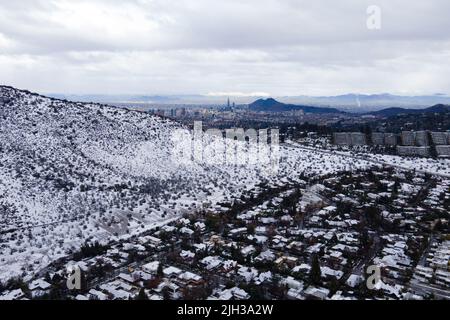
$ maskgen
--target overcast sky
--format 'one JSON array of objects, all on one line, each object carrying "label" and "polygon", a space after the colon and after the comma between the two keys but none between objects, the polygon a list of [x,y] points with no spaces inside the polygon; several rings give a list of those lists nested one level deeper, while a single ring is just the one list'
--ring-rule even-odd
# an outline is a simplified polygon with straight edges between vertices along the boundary
[{"label": "overcast sky", "polygon": [[[417,94],[450,93],[450,1],[446,0],[313,0],[42,0],[26,0],[12,1],[0,0],[0,83],[45,93],[100,94],[233,94],[282,96],[287,95],[333,95],[351,92]],[[368,16],[366,10],[369,5],[378,5],[381,9],[381,30],[368,30],[366,23]]]}]

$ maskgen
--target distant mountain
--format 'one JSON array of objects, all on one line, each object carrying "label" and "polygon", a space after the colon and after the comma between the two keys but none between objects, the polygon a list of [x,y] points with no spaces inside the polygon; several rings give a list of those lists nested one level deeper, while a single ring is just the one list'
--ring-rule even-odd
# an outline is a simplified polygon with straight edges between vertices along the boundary
[{"label": "distant mountain", "polygon": [[286,103],[297,104],[321,107],[334,107],[344,111],[361,113],[377,111],[388,108],[422,109],[432,105],[441,104],[450,104],[450,97],[444,94],[440,94],[421,96],[405,96],[386,94],[375,94],[371,95],[359,94],[348,94],[336,96],[324,96],[320,97],[304,96],[279,97],[280,100]]},{"label": "distant mountain", "polygon": [[337,109],[333,108],[319,107],[315,107],[302,105],[286,104],[278,101],[272,98],[267,99],[261,99],[257,100],[249,105],[249,109],[252,111],[261,112],[285,112],[289,111],[302,110],[306,113],[343,113]]},{"label": "distant mountain", "polygon": [[384,117],[388,117],[405,114],[411,114],[434,113],[439,113],[450,112],[450,105],[438,104],[431,107],[423,109],[409,109],[396,107],[383,109],[383,110],[367,113],[369,115],[379,116]]},{"label": "distant mountain", "polygon": [[431,113],[429,112],[436,113],[450,112],[450,105],[436,104],[438,105],[433,106],[424,110],[426,111],[424,112]]},{"label": "distant mountain", "polygon": [[[438,94],[422,96],[406,96],[394,95],[386,93],[369,95],[365,94],[356,94],[351,93],[347,94],[334,96],[281,96],[275,97],[279,102],[287,104],[323,108],[336,108],[342,111],[358,113],[363,113],[382,110],[382,109],[395,107],[396,108],[419,109],[438,104],[450,104],[450,96],[443,94]],[[128,94],[98,95],[82,95],[60,94],[50,94],[51,97],[73,101],[115,104],[137,104],[156,105],[160,106],[165,105],[210,105],[223,106],[227,104],[227,99],[237,104],[250,104],[256,99],[263,99],[267,96],[235,96],[231,92],[229,96],[219,95],[184,94],[178,95],[148,95],[144,94],[138,95]]]}]

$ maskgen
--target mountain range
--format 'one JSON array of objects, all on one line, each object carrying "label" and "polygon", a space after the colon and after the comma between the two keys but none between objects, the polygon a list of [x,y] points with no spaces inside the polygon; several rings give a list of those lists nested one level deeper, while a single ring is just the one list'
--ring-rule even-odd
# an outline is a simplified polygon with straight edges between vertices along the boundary
[{"label": "mountain range", "polygon": [[395,107],[392,108],[388,108],[377,111],[366,113],[368,115],[379,116],[384,117],[388,117],[400,115],[412,114],[435,113],[439,113],[450,112],[450,105],[438,104],[427,108],[419,109],[411,109]]},{"label": "mountain range", "polygon": [[298,104],[320,107],[333,107],[343,111],[354,113],[363,113],[382,110],[383,109],[396,107],[396,108],[419,109],[426,108],[433,105],[440,104],[450,104],[450,98],[448,95],[440,94],[431,95],[411,96],[387,94],[374,94],[370,95],[364,94],[343,94],[345,95],[331,96],[321,96],[317,97],[313,96],[302,96],[278,97],[277,99],[285,103]]},{"label": "mountain range", "polygon": [[[419,109],[438,104],[450,104],[450,97],[442,94],[414,96],[410,96],[387,94],[346,94],[334,96],[308,96],[304,95],[292,96],[273,96],[279,101],[286,104],[330,108],[336,108],[343,111],[355,113],[363,113],[381,110],[382,109],[395,107],[402,108]],[[74,101],[105,103],[118,104],[122,103],[152,105],[162,106],[167,105],[178,105],[182,104],[193,105],[225,105],[227,101],[228,96],[220,95],[133,95],[121,95],[117,94],[113,95],[81,95],[59,94],[48,94],[52,97]],[[237,104],[250,104],[256,99],[269,97],[267,96],[234,96],[231,92],[229,97],[231,101]]]},{"label": "mountain range", "polygon": [[[282,103],[272,98],[266,99],[259,99],[249,105],[249,110],[257,112],[284,112],[300,110],[304,111],[305,113],[324,114],[344,114],[346,112],[333,108],[319,107],[300,105]],[[438,104],[433,106],[425,108],[417,109],[394,107],[382,109],[382,110],[365,113],[364,115],[370,115],[380,117],[388,117],[406,114],[438,113],[450,112],[450,105]]]},{"label": "mountain range", "polygon": [[257,112],[278,112],[297,111],[301,110],[307,113],[343,113],[337,109],[333,108],[319,107],[307,106],[303,105],[287,104],[280,102],[272,98],[262,99],[257,100],[249,105],[249,110]]}]

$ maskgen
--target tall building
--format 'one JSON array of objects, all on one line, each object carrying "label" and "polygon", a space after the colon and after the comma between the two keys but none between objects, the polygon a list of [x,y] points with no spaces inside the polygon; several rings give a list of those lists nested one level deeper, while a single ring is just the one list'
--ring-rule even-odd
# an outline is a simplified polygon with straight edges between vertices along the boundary
[{"label": "tall building", "polygon": [[385,145],[394,146],[396,146],[398,143],[398,136],[396,134],[390,133],[385,133],[385,137],[384,135],[385,141]]},{"label": "tall building", "polygon": [[417,146],[429,146],[430,143],[429,142],[428,131],[419,131],[415,132],[415,142]]},{"label": "tall building", "polygon": [[344,132],[345,133],[335,133],[333,134],[334,140],[334,144],[339,145],[350,145],[351,143],[351,138],[349,134]]},{"label": "tall building", "polygon": [[443,157],[443,156],[448,157],[450,157],[450,145],[437,145],[436,148],[437,155]]},{"label": "tall building", "polygon": [[448,140],[448,136],[446,132],[431,132],[431,135],[433,144],[438,145],[447,145],[449,141]]},{"label": "tall building", "polygon": [[366,135],[364,133],[354,132],[350,134],[351,136],[351,144],[354,145],[366,145],[367,143]]},{"label": "tall building", "polygon": [[384,145],[385,143],[385,135],[384,133],[374,132],[376,133],[372,133],[372,144],[375,145]]},{"label": "tall building", "polygon": [[425,147],[405,146],[397,146],[397,151],[399,155],[406,156],[423,156],[425,157],[430,155],[430,147]]},{"label": "tall building", "polygon": [[404,131],[401,133],[402,145],[405,146],[414,146],[415,144],[415,133],[411,131]]},{"label": "tall building", "polygon": [[367,143],[366,135],[364,133],[356,132],[345,132],[343,133],[335,133],[333,134],[334,140],[334,144],[339,145],[366,145]]},{"label": "tall building", "polygon": [[176,117],[182,117],[186,115],[186,109],[184,108],[179,108],[177,109],[176,110]]},{"label": "tall building", "polygon": [[428,131],[419,131],[415,132],[411,131],[405,131],[401,133],[402,141],[402,145],[405,146],[429,146],[430,144],[428,133]]}]

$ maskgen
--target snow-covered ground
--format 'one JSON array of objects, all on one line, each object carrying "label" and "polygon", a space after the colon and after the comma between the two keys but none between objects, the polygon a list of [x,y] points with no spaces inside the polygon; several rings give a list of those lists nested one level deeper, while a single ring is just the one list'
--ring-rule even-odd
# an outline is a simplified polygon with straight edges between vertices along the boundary
[{"label": "snow-covered ground", "polygon": [[306,147],[295,142],[289,141],[288,145],[305,150],[315,150],[324,154],[336,155],[340,155],[354,159],[364,159],[376,164],[388,165],[407,170],[415,170],[419,172],[434,174],[446,177],[450,177],[450,159],[446,158],[433,159],[433,158],[408,157],[393,155],[386,155],[380,154],[345,151],[339,151],[328,149],[322,149],[315,147]]},{"label": "snow-covered ground", "polygon": [[[299,182],[302,175],[317,176],[349,170],[371,168],[375,163],[338,154],[325,154],[319,151],[280,146],[279,168],[275,173],[267,174],[266,167],[244,161],[240,164],[187,161],[173,156],[174,144],[173,135],[180,127],[174,122],[139,112],[92,104],[85,104],[56,100],[6,87],[0,87],[0,96],[11,100],[0,107],[0,281],[15,276],[28,276],[41,269],[52,261],[77,249],[87,240],[105,241],[141,231],[181,216],[185,212],[195,211],[207,204],[212,207],[222,202],[233,201],[263,182],[275,185]],[[220,140],[205,136],[204,144],[212,150],[221,150]],[[228,142],[239,146],[240,142]]]}]

